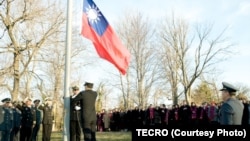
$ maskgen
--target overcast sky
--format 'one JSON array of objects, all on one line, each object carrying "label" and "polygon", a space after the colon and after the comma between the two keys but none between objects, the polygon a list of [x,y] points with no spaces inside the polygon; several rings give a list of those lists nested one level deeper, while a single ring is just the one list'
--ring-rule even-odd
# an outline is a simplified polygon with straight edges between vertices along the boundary
[{"label": "overcast sky", "polygon": [[[230,59],[225,62],[218,65],[218,69],[223,71],[219,78],[220,83],[224,81],[235,84],[241,83],[250,87],[250,74],[249,76],[250,68],[250,51],[248,51],[250,48],[250,1],[248,0],[181,0],[113,0],[95,0],[96,5],[98,6],[100,10],[109,22],[111,26],[115,27],[114,24],[118,22],[119,18],[123,15],[125,11],[131,10],[132,11],[136,10],[140,12],[149,17],[151,21],[159,20],[165,16],[170,14],[174,11],[175,15],[179,16],[187,20],[190,24],[194,23],[213,23],[214,27],[213,31],[221,31],[228,26],[225,36],[230,37],[230,41],[234,44],[234,49],[235,53]],[[75,9],[81,11],[82,9],[82,1],[77,1],[79,2],[73,4]],[[80,18],[80,14],[79,17],[75,17],[74,21],[78,24],[80,30],[80,22],[76,19]],[[96,79],[99,79],[100,75],[96,75]],[[103,72],[98,74],[103,75]],[[86,70],[91,72],[93,70]],[[114,67],[111,64],[110,67]],[[100,68],[99,71],[103,71]]]},{"label": "overcast sky", "polygon": [[[249,52],[250,46],[250,0],[94,0],[94,1],[109,22],[111,26],[115,27],[115,23],[119,22],[120,17],[123,16],[125,11],[132,10],[136,10],[140,12],[149,17],[151,21],[158,20],[165,16],[169,14],[170,15],[174,11],[175,15],[179,16],[187,20],[190,24],[199,22],[200,23],[208,23],[206,22],[214,23],[215,30],[221,31],[223,28],[228,27],[226,34],[230,37],[230,41],[235,44],[235,49],[237,52],[230,59],[225,62],[218,65],[218,69],[224,70],[220,77],[219,83],[226,81],[234,84],[241,83],[250,87],[250,50]],[[87,79],[91,79],[95,82],[108,75],[109,72],[105,71],[107,66],[113,71],[117,71],[115,67],[107,62],[100,59],[98,64],[94,65],[99,69],[93,69],[93,67],[84,67],[84,72],[88,75]],[[74,13],[79,13],[73,17],[73,24],[78,25],[80,34],[81,22],[81,18],[82,4],[83,0],[72,0]]]}]

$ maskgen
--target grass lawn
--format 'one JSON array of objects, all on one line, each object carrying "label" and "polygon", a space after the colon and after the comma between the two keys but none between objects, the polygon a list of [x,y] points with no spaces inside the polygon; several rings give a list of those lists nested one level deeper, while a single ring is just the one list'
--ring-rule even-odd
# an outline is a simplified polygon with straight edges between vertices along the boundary
[{"label": "grass lawn", "polygon": [[[97,141],[131,141],[132,139],[132,133],[130,132],[97,132],[96,135]],[[63,141],[63,136],[62,132],[53,132],[52,134],[51,141]],[[41,132],[40,132],[38,138],[40,139],[37,141],[41,141]]]}]

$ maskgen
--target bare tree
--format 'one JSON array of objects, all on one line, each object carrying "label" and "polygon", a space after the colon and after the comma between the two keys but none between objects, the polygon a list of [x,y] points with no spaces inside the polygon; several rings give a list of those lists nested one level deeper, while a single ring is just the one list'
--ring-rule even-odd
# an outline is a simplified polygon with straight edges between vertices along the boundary
[{"label": "bare tree", "polygon": [[166,20],[162,25],[160,34],[161,42],[164,46],[164,48],[167,48],[165,52],[169,52],[167,59],[162,59],[166,61],[164,68],[166,68],[167,79],[170,80],[171,87],[173,96],[175,98],[175,102],[177,101],[176,88],[179,83],[183,86],[183,90],[178,90],[180,94],[185,93],[185,99],[189,102],[191,99],[191,95],[190,91],[193,84],[202,74],[207,73],[214,69],[215,65],[216,64],[224,60],[230,52],[231,43],[228,43],[225,37],[225,30],[215,36],[212,37],[212,32],[213,26],[207,25],[202,25],[195,26],[194,32],[191,32],[187,23],[183,19],[178,19],[173,16],[172,18]]},{"label": "bare tree", "polygon": [[[62,13],[59,8],[56,8],[57,4],[55,3],[46,3],[42,1],[36,0],[29,1],[29,0],[14,1],[12,0],[6,0],[1,2],[0,9],[1,7],[0,16],[0,23],[1,27],[0,32],[1,34],[0,39],[2,44],[0,45],[1,53],[5,53],[8,58],[11,58],[12,62],[7,64],[5,64],[5,68],[2,68],[3,72],[8,72],[5,70],[10,70],[6,76],[4,77],[8,77],[3,85],[1,85],[12,89],[9,89],[13,99],[17,100],[20,89],[20,85],[22,81],[21,77],[25,74],[29,73],[30,65],[39,51],[49,40],[53,40],[52,35],[58,32],[58,28],[63,24],[65,20],[63,11]],[[13,81],[8,81],[13,77]],[[9,84],[12,82],[13,85]]]},{"label": "bare tree", "polygon": [[184,41],[188,30],[186,25],[180,21],[174,18],[170,20],[167,18],[163,24],[162,22],[159,33],[160,48],[158,48],[158,51],[160,55],[158,56],[161,63],[161,69],[163,73],[161,74],[165,79],[166,77],[166,85],[169,84],[172,95],[173,103],[176,104],[178,103],[178,97],[180,96],[179,92],[179,88],[181,71],[180,72],[182,64],[180,57],[184,57],[186,51],[183,47],[184,44],[185,46],[185,41]]},{"label": "bare tree", "polygon": [[128,103],[131,98],[136,105],[144,107],[147,105],[149,95],[152,90],[153,92],[153,84],[155,83],[157,67],[157,62],[155,57],[154,48],[153,35],[154,37],[154,31],[152,27],[149,23],[147,18],[144,17],[141,13],[137,12],[130,12],[134,15],[128,14],[120,21],[122,22],[118,24],[118,32],[123,41],[125,45],[130,51],[132,56],[132,60],[130,64],[130,67],[126,76],[126,78],[121,78],[120,84],[123,96],[124,103],[125,109],[128,108]]}]

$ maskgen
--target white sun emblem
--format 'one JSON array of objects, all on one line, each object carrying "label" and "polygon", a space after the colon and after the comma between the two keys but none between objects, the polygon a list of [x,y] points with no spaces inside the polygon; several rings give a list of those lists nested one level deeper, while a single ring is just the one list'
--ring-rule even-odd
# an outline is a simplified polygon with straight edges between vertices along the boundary
[{"label": "white sun emblem", "polygon": [[89,21],[92,23],[96,22],[94,23],[96,23],[101,19],[99,17],[101,16],[100,12],[96,6],[95,5],[91,6],[89,5],[88,9],[87,7],[86,10],[87,16]]}]

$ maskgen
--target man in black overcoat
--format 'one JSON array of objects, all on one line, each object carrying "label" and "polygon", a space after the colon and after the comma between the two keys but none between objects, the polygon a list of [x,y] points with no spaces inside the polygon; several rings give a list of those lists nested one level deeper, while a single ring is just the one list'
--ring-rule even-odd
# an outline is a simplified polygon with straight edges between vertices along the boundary
[{"label": "man in black overcoat", "polygon": [[87,82],[83,85],[85,86],[85,90],[81,92],[72,100],[72,104],[73,104],[80,100],[81,102],[81,109],[82,125],[84,137],[84,141],[96,141],[96,120],[97,122],[96,113],[95,104],[97,96],[97,92],[92,90],[94,84],[89,82]]}]

